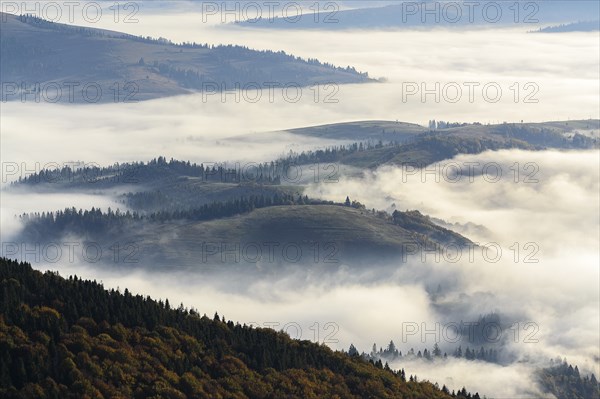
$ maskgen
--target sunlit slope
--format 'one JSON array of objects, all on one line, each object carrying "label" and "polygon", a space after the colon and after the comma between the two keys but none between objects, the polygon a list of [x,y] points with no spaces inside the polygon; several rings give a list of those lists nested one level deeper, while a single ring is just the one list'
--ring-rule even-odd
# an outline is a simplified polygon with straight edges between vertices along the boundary
[{"label": "sunlit slope", "polygon": [[306,127],[286,130],[287,132],[299,135],[338,140],[351,140],[360,141],[365,140],[402,141],[411,138],[418,134],[426,132],[428,129],[417,124],[394,121],[382,121],[361,121],[340,123]]},{"label": "sunlit slope", "polygon": [[[22,83],[31,93],[25,97],[26,101],[35,101],[35,85],[39,83],[43,101],[72,102],[132,102],[198,91],[210,93],[224,89],[240,88],[273,87],[288,85],[305,86],[321,83],[345,84],[369,81],[368,77],[350,68],[339,68],[316,61],[309,62],[282,52],[258,51],[238,46],[176,45],[165,39],[156,40],[138,37],[118,32],[53,23],[31,17],[23,17],[2,13],[0,17],[2,31],[1,76],[4,98],[9,101],[20,101],[22,97],[20,90]],[[59,86],[61,96],[57,99],[55,84]]]},{"label": "sunlit slope", "polygon": [[[384,164],[410,164],[420,167],[451,158],[460,154],[476,154],[487,150],[520,149],[535,151],[549,149],[587,149],[598,148],[600,133],[600,121],[596,119],[589,120],[561,121],[537,123],[507,123],[491,125],[471,124],[450,128],[432,129],[399,122],[370,121],[343,123],[333,125],[309,127],[293,130],[294,133],[311,136],[327,135],[328,138],[338,138],[342,145],[346,145],[346,149],[325,153],[313,152],[291,160],[302,163],[335,162],[359,168],[375,168]],[[353,139],[358,143],[371,143],[363,148],[349,149],[344,140]],[[382,143],[374,145],[379,139]]]}]

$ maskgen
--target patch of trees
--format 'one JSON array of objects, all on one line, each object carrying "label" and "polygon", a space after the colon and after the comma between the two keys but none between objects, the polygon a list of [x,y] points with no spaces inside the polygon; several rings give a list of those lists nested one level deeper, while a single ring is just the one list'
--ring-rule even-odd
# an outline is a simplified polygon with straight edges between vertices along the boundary
[{"label": "patch of trees", "polygon": [[545,391],[553,394],[558,399],[597,399],[600,395],[600,386],[594,374],[582,376],[577,366],[574,367],[565,360],[556,359],[558,360],[551,360],[550,366],[541,370],[538,374],[539,381]]},{"label": "patch of trees", "polygon": [[[419,382],[415,376],[406,381],[405,372],[395,372],[380,364],[331,350],[324,345],[291,339],[285,333],[233,323],[216,314],[212,318],[201,316],[197,310],[171,306],[168,300],[160,301],[125,291],[105,290],[101,284],[73,276],[66,280],[55,273],[34,271],[29,264],[16,262],[1,258],[0,266],[0,396],[7,399],[28,398],[152,398],[282,398],[401,398],[440,399],[453,397],[429,382]],[[478,398],[463,390],[454,396],[461,398]]]},{"label": "patch of trees", "polygon": [[313,163],[320,163],[337,162],[342,160],[346,157],[353,154],[382,149],[400,148],[401,146],[398,142],[384,143],[380,139],[377,143],[369,142],[358,142],[347,145],[332,146],[322,149],[305,151],[298,153],[291,150],[286,157],[281,158],[276,162],[286,165],[301,165]]},{"label": "patch of trees", "polygon": [[284,193],[288,191],[280,186],[272,184],[254,184],[250,183],[230,184],[211,184],[197,183],[184,178],[172,184],[163,186],[153,190],[137,192],[130,192],[121,196],[120,202],[130,209],[146,213],[150,213],[167,210],[189,210],[197,208],[216,202],[224,202],[243,197],[267,197],[272,198],[278,193]]},{"label": "patch of trees", "polygon": [[46,29],[66,33],[71,33],[90,37],[94,36],[101,37],[107,36],[105,32],[101,30],[57,23],[36,16],[32,14],[21,14],[17,18],[20,22]]},{"label": "patch of trees", "polygon": [[576,133],[572,137],[568,137],[563,133],[542,127],[542,128],[533,127],[516,124],[503,124],[495,127],[495,133],[499,134],[508,139],[515,139],[524,141],[534,146],[565,149],[591,149],[598,145],[599,140]]},{"label": "patch of trees", "polygon": [[429,154],[426,160],[430,163],[438,162],[442,160],[449,159],[460,154],[478,154],[484,151],[491,150],[495,151],[503,149],[511,149],[515,148],[524,149],[532,149],[530,145],[523,141],[514,139],[500,140],[493,138],[469,138],[436,133],[427,133],[419,140],[404,146],[403,152],[425,152]]},{"label": "patch of trees", "polygon": [[420,134],[402,143],[396,141],[387,143],[380,141],[376,143],[357,143],[298,153],[292,153],[279,161],[300,164],[338,162],[350,165],[363,162],[366,158],[368,167],[375,167],[390,162],[396,164],[409,164],[419,167],[424,167],[433,163],[452,158],[460,154],[477,154],[489,150],[496,151],[506,149],[541,150],[547,148],[570,149],[587,149],[596,148],[599,144],[597,139],[576,133],[570,138],[560,132],[545,128],[537,128],[513,124],[504,124],[493,127],[492,131],[483,135],[472,136],[460,135],[460,130],[452,133],[432,131]]},{"label": "patch of trees", "polygon": [[360,354],[365,358],[374,360],[381,359],[388,361],[393,361],[405,359],[421,359],[431,361],[435,359],[462,358],[469,360],[478,360],[497,363],[499,359],[499,353],[497,349],[491,348],[486,348],[482,346],[479,349],[459,346],[449,355],[441,350],[436,342],[431,350],[425,349],[416,351],[412,348],[404,353],[396,347],[392,339],[386,348],[381,347],[377,350],[377,345],[373,344],[372,352]]},{"label": "patch of trees", "polygon": [[402,212],[395,210],[391,216],[392,223],[401,227],[418,233],[425,234],[430,238],[438,242],[444,243],[453,242],[461,246],[469,244],[469,240],[450,230],[435,224],[431,221],[430,217],[422,214],[416,210]]},{"label": "patch of trees", "polygon": [[245,167],[238,165],[229,166],[223,163],[216,163],[204,165],[171,159],[167,161],[165,157],[160,156],[148,162],[138,162],[119,164],[103,167],[96,165],[71,166],[65,165],[59,168],[47,168],[18,179],[13,185],[22,184],[28,185],[47,184],[54,184],[65,185],[76,188],[104,188],[119,185],[140,185],[164,182],[171,182],[178,179],[192,178],[204,182],[231,183],[239,183],[248,182],[261,184],[274,185],[280,184],[283,171],[282,166],[273,162],[269,163],[255,164]]},{"label": "patch of trees", "polygon": [[448,135],[440,133],[431,132],[419,135],[407,143],[390,142],[385,144],[381,141],[375,144],[365,143],[355,143],[350,145],[330,147],[322,150],[308,151],[298,154],[292,153],[281,162],[292,162],[298,164],[337,162],[352,164],[363,157],[362,153],[368,156],[371,160],[370,165],[377,166],[389,162],[400,164],[404,163],[415,164],[419,167],[424,167],[430,164],[454,157],[459,154],[477,154],[487,150],[497,150],[514,148],[531,149],[530,145],[523,141],[515,139],[501,140],[490,138],[468,138]]},{"label": "patch of trees", "polygon": [[191,221],[205,221],[247,213],[253,210],[272,206],[293,205],[334,205],[332,201],[313,200],[305,196],[280,193],[270,196],[258,196],[244,197],[224,202],[216,202],[189,210],[160,211],[149,214],[141,214],[137,212],[114,210],[109,208],[107,212],[102,212],[100,208],[93,208],[89,210],[76,209],[75,207],[67,208],[63,211],[34,213],[20,215],[19,218],[24,224],[22,235],[25,239],[35,241],[60,236],[65,233],[71,233],[86,236],[90,234],[101,236],[111,233],[122,233],[128,228],[143,222],[163,222],[180,220]]},{"label": "patch of trees", "polygon": [[[558,399],[597,399],[600,395],[600,384],[594,374],[584,375],[580,372],[578,366],[573,366],[564,359],[557,358],[556,360],[551,359],[549,367],[541,368],[537,374],[538,380],[544,392],[552,393]],[[460,359],[498,363],[499,353],[497,349],[481,347],[478,349],[459,346],[450,354],[441,351],[436,342],[431,350],[426,349],[416,351],[412,348],[404,353],[398,349],[392,340],[385,348],[373,344],[372,350],[368,353],[364,352],[360,353],[352,343],[347,353],[351,356],[360,357],[378,365],[385,361],[384,368],[389,367],[387,362],[396,361],[420,359],[427,361]],[[404,369],[400,370],[401,378],[405,378]]]},{"label": "patch of trees", "polygon": [[[446,129],[451,128],[464,127],[470,125],[472,125],[468,123],[453,122],[441,121],[437,121],[434,119],[428,121],[428,124],[429,128],[434,130],[437,129]],[[473,125],[481,125],[481,123],[477,122],[473,123],[472,124]]]},{"label": "patch of trees", "polygon": [[[253,50],[243,46],[223,45],[216,46],[194,45],[173,45],[178,48],[205,48],[210,50],[206,57],[210,57],[211,66],[210,70],[201,71],[197,68],[192,68],[174,63],[155,60],[146,65],[149,70],[174,80],[186,88],[204,91],[217,91],[241,89],[246,90],[265,88],[281,90],[284,84],[292,84],[296,86],[308,86],[316,83],[314,79],[313,67],[318,67],[326,71],[348,74],[358,81],[365,81],[369,79],[368,74],[358,72],[352,67],[341,68],[328,63],[322,63],[318,60],[314,59],[305,60],[288,54],[283,51],[276,52],[269,50]],[[294,65],[294,71],[290,72],[290,65]]]},{"label": "patch of trees", "polygon": [[[351,357],[362,358],[367,360],[378,368],[382,368],[385,370],[391,370],[387,360],[397,360],[403,356],[401,354],[396,348],[392,340],[387,348],[385,349],[380,348],[378,353],[374,343],[372,352],[369,354],[364,353],[360,354],[354,345],[351,344],[347,353]],[[445,384],[440,390],[453,398],[476,399],[480,398],[479,393],[471,394],[464,387],[456,392],[453,390],[451,393]],[[405,369],[401,368],[396,372],[402,381],[418,382],[418,377],[415,375],[410,375],[407,380]],[[433,350],[436,357],[441,357],[441,352],[436,344]],[[412,354],[405,356],[417,357],[414,353],[414,349],[410,349]],[[430,360],[434,359],[428,354]],[[437,382],[434,386],[438,387]],[[443,358],[447,358],[446,354]],[[386,364],[382,364],[384,360]],[[422,358],[422,353],[419,357]]]},{"label": "patch of trees", "polygon": [[600,31],[600,21],[596,20],[594,21],[583,21],[571,23],[545,27],[533,32],[550,33],[578,32],[585,32]]}]

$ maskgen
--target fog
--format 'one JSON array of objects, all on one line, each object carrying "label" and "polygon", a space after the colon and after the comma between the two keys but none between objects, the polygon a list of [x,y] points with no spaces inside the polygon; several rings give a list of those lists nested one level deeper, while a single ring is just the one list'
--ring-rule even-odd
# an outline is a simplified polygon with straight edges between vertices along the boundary
[{"label": "fog", "polygon": [[[192,41],[216,44],[242,44],[251,48],[281,50],[307,58],[315,58],[342,66],[351,65],[375,78],[387,77],[389,85],[363,85],[340,88],[339,105],[325,107],[334,111],[345,110],[356,118],[377,119],[397,119],[423,123],[430,119],[494,122],[498,121],[582,119],[597,115],[599,107],[597,69],[600,59],[598,50],[600,39],[596,33],[573,33],[561,35],[528,34],[534,27],[526,23],[509,28],[493,29],[493,23],[488,29],[472,31],[435,29],[431,31],[381,30],[332,32],[308,31],[276,31],[234,27],[222,24],[214,25],[199,13],[190,12],[185,15],[157,13],[141,8],[138,24],[118,24],[118,28],[137,35],[164,36],[177,42]],[[434,88],[437,81],[443,90],[445,84],[456,82],[464,90],[456,103],[445,101],[443,92],[438,103],[431,94],[423,103],[420,92],[403,100],[403,84],[412,83],[425,84],[428,89]],[[498,103],[487,102],[481,88],[488,83],[498,83],[503,92]],[[469,101],[466,82],[476,82],[481,84],[476,91],[473,102]],[[103,18],[98,25],[115,29],[115,24]],[[448,86],[447,98],[453,100],[458,95]],[[515,101],[515,83],[519,83],[519,99]],[[534,83],[538,90],[524,87],[529,82]],[[323,104],[317,104],[318,113],[323,112]],[[527,94],[533,94],[527,101],[538,101],[533,103],[525,102]],[[491,89],[489,97],[496,97]]]},{"label": "fog", "polygon": [[[445,385],[451,389],[460,389],[463,385],[474,391],[478,389],[480,394],[487,393],[487,397],[493,397],[517,399],[529,399],[534,397],[555,398],[550,394],[544,394],[535,388],[535,380],[530,374],[531,370],[527,365],[515,364],[508,367],[503,367],[479,361],[467,361],[463,359],[446,362],[438,361],[433,363],[420,361],[412,361],[397,365],[404,367],[411,372],[419,376],[427,375],[430,381],[437,382],[440,386]],[[489,396],[492,391],[496,396]],[[459,380],[456,376],[460,376]]]},{"label": "fog", "polygon": [[2,228],[2,243],[10,242],[14,240],[18,234],[21,228],[21,223],[17,217],[25,213],[37,213],[61,210],[68,208],[74,207],[78,209],[90,209],[93,207],[105,210],[110,207],[114,209],[118,207],[124,209],[123,205],[116,204],[114,198],[108,195],[101,194],[85,193],[36,193],[20,189],[16,190],[15,189],[8,191],[4,190],[1,195],[2,205],[0,219],[0,224]]},{"label": "fog", "polygon": [[[479,244],[498,243],[503,253],[495,264],[478,253],[475,261],[450,262],[414,259],[406,265],[391,264],[382,269],[358,272],[343,268],[325,276],[305,271],[253,280],[242,274],[223,278],[177,272],[115,271],[84,263],[34,264],[37,269],[50,269],[103,281],[106,286],[185,304],[211,316],[215,311],[233,321],[283,328],[293,337],[323,342],[335,349],[347,349],[351,342],[361,351],[369,352],[374,342],[383,347],[392,339],[403,352],[433,347],[433,336],[402,335],[407,323],[427,324],[474,321],[481,315],[498,312],[521,331],[520,339],[508,339],[503,348],[519,360],[509,366],[459,360],[432,364],[412,360],[391,364],[431,381],[499,397],[522,397],[535,392],[532,372],[551,357],[564,356],[583,371],[599,374],[598,317],[599,167],[598,152],[502,151],[453,158],[454,164],[499,164],[504,175],[495,183],[479,175],[456,182],[386,166],[361,178],[344,177],[336,184],[309,186],[308,196],[339,201],[347,195],[371,208],[391,210],[414,209],[456,225],[452,228]],[[386,77],[387,83],[341,86],[330,103],[321,94],[315,102],[314,91],[305,88],[299,101],[291,103],[278,94],[272,103],[265,94],[259,103],[196,94],[132,104],[68,105],[3,103],[0,111],[4,184],[47,164],[80,161],[102,165],[151,159],[160,155],[196,162],[238,161],[265,162],[290,151],[329,146],[333,141],[299,137],[282,131],[290,128],[365,119],[399,120],[424,124],[430,119],[484,123],[598,118],[600,109],[598,71],[600,38],[594,32],[559,35],[526,34],[528,27],[480,31],[475,34],[453,31],[292,32],[255,31],[204,24],[199,14],[156,13],[151,10],[140,15],[138,24],[118,25],[105,20],[93,26],[183,41],[242,44],[259,49],[275,49],[369,72],[372,77]],[[69,206],[85,208],[114,206],[114,198],[104,195],[11,193],[4,188],[2,194],[2,233],[4,242],[20,228],[13,216],[24,212],[56,210]],[[432,86],[454,82],[498,83],[504,92],[500,101],[492,103],[477,95],[472,103],[466,94],[456,103],[430,96],[422,103],[420,93],[403,100],[403,87],[410,82]],[[537,343],[524,342],[523,322],[538,325]],[[526,83],[535,83],[537,103],[524,103]],[[521,99],[515,103],[510,87],[517,81]],[[457,344],[441,341],[440,345],[450,353]],[[528,162],[538,166],[534,176],[525,166]],[[430,168],[440,172],[450,161]],[[430,295],[440,284],[442,295]],[[515,183],[514,164],[521,173]],[[481,228],[468,228],[470,222]]]},{"label": "fog", "polygon": [[[16,163],[16,175],[11,172],[14,168],[4,168],[3,175],[5,182],[27,176],[29,171],[43,169],[50,163],[80,162],[105,166],[118,162],[147,161],[160,155],[199,163],[247,161],[252,162],[262,162],[276,159],[291,149],[298,151],[309,148],[331,146],[333,141],[308,138],[281,132],[269,135],[256,134],[291,127],[284,123],[285,116],[269,118],[269,107],[259,108],[243,103],[229,106],[225,104],[215,104],[216,110],[197,111],[203,105],[200,97],[190,96],[183,98],[151,101],[135,105],[59,106],[55,107],[44,104],[20,104],[8,103],[2,105],[2,157],[4,161]],[[289,115],[293,127],[300,124],[302,117]],[[246,137],[234,140],[229,138],[242,135]],[[37,145],[28,146],[32,141]]]},{"label": "fog", "polygon": [[[552,152],[501,151],[484,153],[477,156],[460,156],[450,161],[465,168],[472,162],[501,165],[505,176],[495,183],[496,172],[486,178],[477,175],[471,183],[466,175],[460,182],[452,182],[443,172],[438,183],[435,174],[424,174],[392,167],[382,167],[367,178],[367,182],[352,178],[342,179],[339,184],[312,186],[307,194],[332,199],[344,195],[379,209],[415,209],[450,222],[479,224],[487,228],[485,236],[477,236],[477,230],[472,230],[469,238],[482,244],[493,242],[501,245],[502,255],[497,261],[468,262],[453,266],[463,285],[462,292],[472,295],[483,292],[489,293],[488,306],[501,312],[525,314],[539,326],[539,344],[521,344],[521,350],[534,356],[540,352],[549,357],[554,353],[560,353],[589,367],[597,367],[599,318],[597,313],[599,272],[597,265],[599,245],[598,221],[599,217],[599,160],[597,151],[583,152]],[[526,183],[522,176],[516,183],[511,167],[517,161],[521,168],[529,161],[538,166],[537,183]],[[515,259],[515,243],[520,249],[519,258]],[[443,171],[442,165],[428,169]],[[522,251],[529,242],[529,251]],[[483,298],[471,298],[478,302]]]},{"label": "fog", "polygon": [[[296,149],[325,146],[331,143],[280,134],[254,137],[259,133],[327,123],[371,119],[397,120],[425,124],[429,119],[490,123],[598,118],[600,106],[598,74],[600,37],[593,33],[547,34],[528,34],[526,27],[481,30],[470,34],[460,31],[387,31],[301,32],[292,31],[276,32],[219,26],[203,23],[200,14],[155,13],[141,9],[138,24],[116,24],[108,17],[91,26],[124,30],[136,34],[168,37],[176,41],[243,44],[258,49],[281,50],[304,57],[313,57],[342,66],[351,65],[377,78],[386,77],[386,83],[305,88],[292,94],[277,90],[272,95],[265,88],[256,104],[250,101],[258,93],[245,89],[236,94],[212,95],[193,94],[132,104],[61,105],[12,102],[2,104],[2,157],[5,161],[28,162],[65,162],[77,160],[102,164],[147,159],[160,155],[204,162],[219,160],[269,160],[292,148]],[[245,135],[249,138],[242,143],[223,140],[227,137]],[[421,95],[432,89],[436,94]]]},{"label": "fog", "polygon": [[[467,237],[485,247],[496,242],[502,249],[502,256],[476,251],[472,262],[465,253],[458,262],[438,261],[432,256],[412,258],[407,264],[394,263],[383,267],[359,271],[342,267],[325,275],[297,267],[293,271],[254,278],[246,273],[227,275],[205,275],[173,271],[157,272],[116,270],[80,263],[34,264],[36,268],[58,270],[64,275],[74,274],[103,281],[105,286],[170,300],[176,307],[180,302],[210,316],[215,312],[242,323],[284,329],[293,337],[325,343],[335,349],[347,349],[352,342],[359,350],[369,352],[373,343],[385,347],[392,339],[401,351],[431,349],[436,340],[449,355],[459,345],[478,345],[451,340],[443,328],[451,323],[477,321],[479,316],[496,312],[510,325],[501,331],[503,353],[511,355],[511,363],[502,365],[461,360],[427,362],[403,359],[391,365],[454,390],[463,386],[472,391],[503,397],[525,397],[536,393],[534,372],[551,358],[563,355],[583,371],[598,374],[598,333],[600,322],[597,310],[599,272],[597,267],[599,202],[598,178],[599,160],[596,151],[572,152],[507,150],[459,157],[428,169],[442,171],[444,165],[499,165],[504,174],[500,180],[490,183],[491,174],[465,176],[458,182],[451,182],[447,173],[437,177],[385,166],[360,179],[355,177],[344,177],[336,184],[312,185],[307,192],[311,196],[337,200],[345,195],[377,209],[415,209],[452,223],[474,223],[486,229],[472,229]],[[526,176],[538,183],[526,183],[523,175],[516,181],[511,167],[517,162],[522,166],[529,162],[535,163],[540,171]],[[519,258],[515,259],[514,242],[519,246]],[[409,334],[409,325],[417,326],[417,333]],[[535,251],[525,248],[526,243],[535,244]],[[22,208],[33,208],[31,203],[21,203]],[[439,284],[442,293],[431,295]],[[442,332],[426,334],[425,328]],[[85,203],[90,197],[82,197],[78,203]],[[67,196],[59,201],[75,201]]]}]

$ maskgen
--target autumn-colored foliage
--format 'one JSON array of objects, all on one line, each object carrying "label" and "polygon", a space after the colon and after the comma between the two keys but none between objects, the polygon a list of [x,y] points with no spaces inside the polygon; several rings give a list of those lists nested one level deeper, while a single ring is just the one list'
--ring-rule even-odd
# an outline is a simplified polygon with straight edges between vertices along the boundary
[{"label": "autumn-colored foliage", "polygon": [[168,303],[113,290],[107,291],[100,284],[72,277],[67,280],[54,273],[34,271],[29,264],[0,259],[0,398],[11,398],[235,398],[447,398],[451,397],[427,382],[404,382],[400,375],[355,356],[333,351],[327,347],[306,341],[293,340],[283,333],[233,323],[218,316],[210,318],[182,308],[172,309]]}]

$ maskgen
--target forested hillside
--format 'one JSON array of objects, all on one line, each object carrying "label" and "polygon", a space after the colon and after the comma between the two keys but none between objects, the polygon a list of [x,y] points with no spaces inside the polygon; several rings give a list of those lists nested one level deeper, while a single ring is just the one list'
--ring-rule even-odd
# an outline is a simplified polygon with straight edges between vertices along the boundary
[{"label": "forested hillside", "polygon": [[34,271],[30,265],[1,258],[0,266],[0,397],[5,398],[300,398],[451,398],[429,382],[405,381],[405,373],[396,373],[381,366],[344,353],[334,352],[325,346],[310,342],[293,340],[283,333],[240,325],[215,314],[213,318],[199,315],[198,311],[171,307],[168,301],[163,302],[127,292],[107,291],[98,283],[71,277],[67,280],[54,273]]},{"label": "forested hillside", "polygon": [[553,394],[559,399],[595,399],[600,397],[600,386],[594,374],[588,375],[580,374],[578,367],[567,363],[566,360],[558,360],[551,362],[551,366],[540,370],[538,374],[540,383],[545,391]]}]

